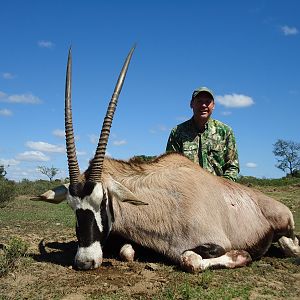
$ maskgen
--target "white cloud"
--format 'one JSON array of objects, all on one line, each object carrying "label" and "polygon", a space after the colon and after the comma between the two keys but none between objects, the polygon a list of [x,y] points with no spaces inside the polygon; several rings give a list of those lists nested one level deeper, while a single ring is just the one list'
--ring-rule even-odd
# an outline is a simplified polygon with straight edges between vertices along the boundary
[{"label": "white cloud", "polygon": [[117,146],[121,146],[127,144],[127,141],[125,140],[116,140],[112,142],[113,144],[113,145]]},{"label": "white cloud", "polygon": [[216,101],[220,104],[226,107],[232,107],[237,108],[242,107],[246,107],[250,106],[254,104],[254,102],[252,98],[248,96],[240,94],[236,94],[235,93],[231,94],[227,94],[223,96],[218,95],[217,97],[216,95]]},{"label": "white cloud", "polygon": [[168,131],[168,128],[164,125],[158,125],[158,130],[160,131],[164,131],[162,132],[167,131]]},{"label": "white cloud", "polygon": [[19,164],[20,162],[14,159],[0,159],[0,164],[6,166],[14,166]]},{"label": "white cloud", "polygon": [[42,102],[42,100],[30,93],[26,94],[18,94],[8,95],[5,93],[1,91],[0,92],[0,100],[1,102],[14,103],[34,104],[38,104]]},{"label": "white cloud", "polygon": [[27,143],[26,141],[26,146],[30,148],[30,149],[47,152],[56,153],[65,153],[65,151],[66,151],[64,146],[60,146],[51,144],[45,142],[39,141],[38,142],[28,141]]},{"label": "white cloud", "polygon": [[29,168],[28,166],[24,167],[14,166],[9,166],[11,167],[7,168],[7,178],[17,181],[19,181],[25,178],[31,180],[36,180],[44,177],[43,176],[43,175],[34,168]]},{"label": "white cloud", "polygon": [[0,115],[5,116],[11,116],[12,115],[12,111],[7,109],[0,109]]},{"label": "white cloud", "polygon": [[180,122],[183,122],[189,119],[190,119],[190,117],[184,116],[179,116],[175,118],[177,119],[176,120]]},{"label": "white cloud", "polygon": [[99,136],[92,134],[88,135],[89,138],[91,143],[94,144],[98,144],[99,138]]},{"label": "white cloud", "polygon": [[224,116],[228,116],[232,114],[232,112],[230,111],[224,111],[220,113]]},{"label": "white cloud", "polygon": [[38,104],[42,102],[39,98],[31,94],[14,94],[16,95],[12,95],[7,98],[9,103],[17,103],[34,104]]},{"label": "white cloud", "polygon": [[42,48],[49,48],[49,49],[54,47],[55,45],[53,42],[44,40],[40,40],[39,42],[38,40],[38,46]]},{"label": "white cloud", "polygon": [[84,151],[77,151],[76,149],[76,153],[78,156],[82,156],[88,154]]},{"label": "white cloud", "polygon": [[252,162],[248,162],[247,164],[246,162],[246,167],[251,168],[256,168],[257,166],[257,164]]},{"label": "white cloud", "polygon": [[65,138],[65,131],[60,129],[57,129],[53,130],[52,134],[57,137],[64,138]]},{"label": "white cloud", "polygon": [[[65,139],[65,131],[60,129],[56,129],[52,131],[52,134],[57,137]],[[74,139],[76,141],[78,141],[80,139],[79,136],[75,136]]]},{"label": "white cloud", "polygon": [[15,76],[11,73],[7,72],[3,72],[5,73],[2,73],[2,77],[5,79],[9,80],[15,78]]},{"label": "white cloud", "polygon": [[1,91],[0,92],[0,102],[1,100],[2,99],[4,98],[7,97],[7,94]]},{"label": "white cloud", "polygon": [[39,151],[26,151],[22,153],[21,153],[16,156],[16,159],[22,161],[48,161],[51,159],[43,153]]},{"label": "white cloud", "polygon": [[[164,132],[169,131],[169,127],[168,129],[165,125],[159,124],[160,125],[156,125],[155,128],[153,128],[149,130],[151,132],[149,133],[155,134],[159,132]],[[186,118],[185,120],[187,120]]]},{"label": "white cloud", "polygon": [[281,30],[285,36],[293,35],[297,35],[299,32],[297,28],[295,27],[290,27],[286,25],[284,26],[283,27],[282,25]]},{"label": "white cloud", "polygon": [[298,95],[299,93],[299,91],[297,90],[289,90],[289,94],[294,95]]}]

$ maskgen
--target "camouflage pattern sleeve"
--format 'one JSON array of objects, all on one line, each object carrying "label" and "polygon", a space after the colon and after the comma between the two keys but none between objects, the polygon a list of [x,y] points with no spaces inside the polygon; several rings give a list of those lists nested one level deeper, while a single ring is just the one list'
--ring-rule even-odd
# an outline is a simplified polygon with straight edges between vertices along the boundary
[{"label": "camouflage pattern sleeve", "polygon": [[176,128],[173,128],[169,136],[166,148],[166,152],[178,152],[182,153],[182,147],[179,140],[177,136],[177,132]]},{"label": "camouflage pattern sleeve", "polygon": [[227,149],[225,159],[225,163],[223,167],[223,177],[224,177],[233,181],[236,181],[238,176],[239,170],[239,165],[238,154],[237,150],[236,141],[232,130],[230,130],[228,135],[226,139]]}]

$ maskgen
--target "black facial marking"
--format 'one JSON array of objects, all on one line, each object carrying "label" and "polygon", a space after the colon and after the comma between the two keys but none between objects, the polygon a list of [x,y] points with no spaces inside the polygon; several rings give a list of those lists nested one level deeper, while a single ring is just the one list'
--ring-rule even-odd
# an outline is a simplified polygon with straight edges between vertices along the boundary
[{"label": "black facial marking", "polygon": [[95,182],[88,181],[84,182],[85,183],[80,182],[74,185],[70,185],[69,187],[69,191],[72,196],[80,197],[82,199],[86,196],[91,195],[91,194],[93,191],[96,184]]},{"label": "black facial marking", "polygon": [[[106,209],[108,199],[107,198],[106,194],[104,193],[103,199],[101,203],[100,209],[101,221],[103,229],[101,242],[104,243],[106,240],[109,234],[109,222],[107,212],[107,207]],[[112,211],[111,209],[110,211]],[[110,210],[110,207],[109,208]]]},{"label": "black facial marking", "polygon": [[96,241],[99,241],[102,247],[106,240],[109,234],[109,221],[106,208],[108,199],[104,193],[104,197],[101,203],[100,209],[101,223],[103,231],[100,231],[93,212],[89,209],[83,210],[85,209],[77,209],[76,214],[77,220],[76,233],[78,241],[80,247],[87,247]]},{"label": "black facial marking", "polygon": [[89,246],[96,241],[97,241],[101,242],[102,238],[102,234],[99,229],[93,212],[90,210],[77,209],[76,212],[77,223],[76,228],[76,233],[79,245],[79,247],[87,247]]},{"label": "black facial marking", "polygon": [[[112,223],[116,220],[115,219],[113,208],[113,205],[112,200],[110,200],[108,204],[109,204],[109,208],[111,215],[111,221]],[[111,195],[108,195],[109,200],[110,199],[112,199]],[[106,193],[105,196],[106,197],[107,197]]]},{"label": "black facial marking", "polygon": [[[99,228],[95,218],[94,212],[88,209],[77,209],[76,212],[77,223],[76,228],[76,233],[79,245],[79,247],[87,247],[96,241],[100,242],[100,243],[103,248],[103,244],[107,238],[109,233],[109,221],[107,213],[107,202],[108,200],[104,192],[100,207],[100,212],[98,211],[95,213],[100,214],[101,220],[102,230],[101,232]],[[74,197],[78,197],[83,200],[87,196],[91,195],[95,187],[96,183],[94,182],[87,181],[83,183],[81,182],[74,185],[69,185],[69,190],[70,194]],[[109,210],[112,211],[111,203],[109,203]]]}]

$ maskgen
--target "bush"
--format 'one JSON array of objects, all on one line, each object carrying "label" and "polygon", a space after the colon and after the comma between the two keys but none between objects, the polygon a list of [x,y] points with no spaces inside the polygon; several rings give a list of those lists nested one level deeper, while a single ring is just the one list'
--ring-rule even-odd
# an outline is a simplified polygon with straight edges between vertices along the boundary
[{"label": "bush", "polygon": [[24,179],[20,182],[16,182],[5,179],[0,179],[0,208],[7,205],[9,201],[13,200],[14,197],[19,196],[33,196],[42,194],[48,190],[68,182],[68,180],[56,180],[51,182],[47,180],[41,180],[31,181],[27,179]]},{"label": "bush", "polygon": [[39,195],[47,191],[48,190],[58,186],[62,184],[62,182],[60,181],[53,181],[51,182],[47,180],[42,180],[30,181],[26,179],[23,179],[22,181],[16,184],[16,194],[19,195],[26,195],[30,196]]},{"label": "bush", "polygon": [[287,177],[291,178],[295,177],[293,178],[300,178],[300,170],[294,170],[293,174],[288,174]]},{"label": "bush", "polygon": [[270,179],[264,178],[262,179],[250,176],[239,176],[237,182],[248,186],[284,186],[296,184],[300,184],[300,179],[295,177],[286,177],[275,179]]},{"label": "bush", "polygon": [[0,208],[5,207],[8,203],[10,201],[15,197],[16,193],[15,187],[15,183],[12,181],[11,181],[4,179],[0,179]]},{"label": "bush", "polygon": [[7,245],[3,247],[3,251],[0,255],[0,277],[5,275],[10,271],[11,271],[16,268],[17,265],[21,257],[27,256],[26,255],[26,253],[28,249],[28,245],[24,242],[21,240],[17,238],[12,238]]}]

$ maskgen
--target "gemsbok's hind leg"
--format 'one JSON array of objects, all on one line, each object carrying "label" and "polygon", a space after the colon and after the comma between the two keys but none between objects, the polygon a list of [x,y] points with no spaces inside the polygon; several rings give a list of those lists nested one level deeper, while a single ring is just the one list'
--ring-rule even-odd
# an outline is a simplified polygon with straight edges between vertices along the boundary
[{"label": "gemsbok's hind leg", "polygon": [[193,251],[189,250],[184,252],[181,256],[181,267],[188,272],[193,273],[203,271],[209,268],[233,268],[245,266],[249,264],[252,260],[250,254],[243,250],[232,250],[218,257],[212,258],[203,259],[200,255]]},{"label": "gemsbok's hind leg", "polygon": [[286,257],[300,257],[300,250],[299,239],[300,238],[295,235],[295,226],[294,219],[292,213],[288,210],[288,214],[284,215],[283,213],[282,217],[288,215],[285,219],[286,222],[282,222],[280,223],[284,225],[280,228],[279,226],[279,233],[277,233],[277,240],[280,247],[282,251]]},{"label": "gemsbok's hind leg", "polygon": [[291,238],[283,236],[278,240],[278,243],[279,245],[286,257],[300,257],[300,250],[299,239],[295,236]]}]

